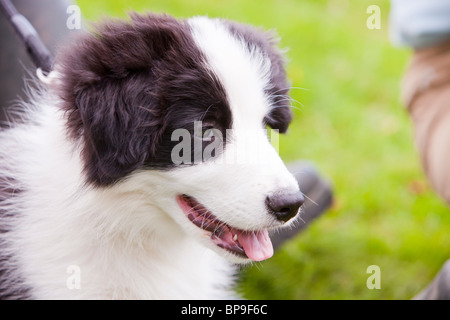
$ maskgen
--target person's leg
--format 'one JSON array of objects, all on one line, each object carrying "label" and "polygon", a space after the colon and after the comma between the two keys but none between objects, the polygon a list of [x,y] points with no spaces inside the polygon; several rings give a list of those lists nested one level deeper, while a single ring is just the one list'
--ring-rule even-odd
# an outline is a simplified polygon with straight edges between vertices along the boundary
[{"label": "person's leg", "polygon": [[[403,98],[412,119],[416,144],[424,170],[433,188],[446,202],[450,204],[450,96],[450,41],[437,46],[416,51],[413,56],[409,69],[405,76],[403,84]],[[447,263],[429,287],[415,298],[420,299],[445,299],[450,297],[450,281],[448,281],[450,272],[450,264]]]},{"label": "person's leg", "polygon": [[429,286],[417,295],[413,300],[450,300],[450,289],[449,291],[450,283],[450,260],[447,261]]},{"label": "person's leg", "polygon": [[403,99],[410,113],[414,128],[415,142],[420,155],[423,167],[435,191],[450,204],[450,167],[448,166],[450,158],[450,42],[427,49],[420,50],[415,52],[408,71],[405,76],[403,84]]}]

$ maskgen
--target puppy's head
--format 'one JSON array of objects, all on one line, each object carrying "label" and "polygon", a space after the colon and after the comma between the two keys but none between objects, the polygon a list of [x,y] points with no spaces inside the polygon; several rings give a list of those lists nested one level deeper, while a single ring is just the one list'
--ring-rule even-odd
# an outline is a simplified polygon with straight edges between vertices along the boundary
[{"label": "puppy's head", "polygon": [[132,14],[130,21],[113,21],[102,24],[94,33],[84,35],[59,55],[57,69],[61,76],[59,92],[67,118],[68,131],[72,139],[81,145],[84,174],[88,183],[98,188],[108,188],[126,183],[152,199],[152,205],[157,207],[188,234],[235,262],[266,259],[272,255],[272,247],[267,230],[288,224],[296,214],[303,200],[296,181],[287,170],[267,137],[266,125],[284,134],[292,118],[288,96],[288,87],[281,54],[272,35],[252,27],[224,20],[201,18],[178,20],[166,15]]}]

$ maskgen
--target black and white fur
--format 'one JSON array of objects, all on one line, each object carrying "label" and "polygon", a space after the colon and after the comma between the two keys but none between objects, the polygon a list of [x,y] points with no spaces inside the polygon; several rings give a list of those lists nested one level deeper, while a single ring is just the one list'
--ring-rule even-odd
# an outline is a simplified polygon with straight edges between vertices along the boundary
[{"label": "black and white fur", "polygon": [[[171,132],[177,128],[192,130],[193,122],[198,121],[222,131],[259,130],[268,125],[284,133],[292,117],[282,56],[273,35],[252,27],[224,20],[199,17],[186,20],[178,20],[166,15],[132,13],[129,21],[111,20],[100,25],[92,32],[81,35],[59,54],[44,87],[24,107],[23,119],[0,133],[0,298],[20,299],[211,299],[232,297],[234,263],[249,262],[214,245],[204,231],[187,219],[176,200],[177,195],[188,194],[198,200],[220,220],[241,230],[260,230],[276,228],[284,224],[268,212],[265,200],[268,195],[281,192],[298,192],[298,185],[262,131],[260,135],[234,134],[225,141],[223,154],[214,159],[195,164],[176,166],[169,156],[176,141],[171,141]],[[250,144],[256,144],[265,164],[257,165],[258,161],[240,162],[229,165],[219,164],[218,159],[235,154]],[[66,284],[71,275],[69,266],[79,267],[80,287],[72,288]]]}]

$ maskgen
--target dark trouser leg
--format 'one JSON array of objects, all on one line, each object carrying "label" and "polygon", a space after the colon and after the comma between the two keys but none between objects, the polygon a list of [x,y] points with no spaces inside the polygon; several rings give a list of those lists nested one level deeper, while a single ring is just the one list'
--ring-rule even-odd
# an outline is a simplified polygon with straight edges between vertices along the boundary
[{"label": "dark trouser leg", "polygon": [[[27,54],[25,48],[4,16],[0,14],[0,106],[0,125],[6,120],[5,109],[19,99],[26,99],[24,91],[25,82],[24,79],[31,78],[30,74],[34,74],[36,69]],[[28,19],[37,31],[42,40],[54,55],[58,46],[66,40],[71,31],[66,25],[66,21],[69,16],[66,9],[74,2],[67,0],[12,0],[18,11]]]}]

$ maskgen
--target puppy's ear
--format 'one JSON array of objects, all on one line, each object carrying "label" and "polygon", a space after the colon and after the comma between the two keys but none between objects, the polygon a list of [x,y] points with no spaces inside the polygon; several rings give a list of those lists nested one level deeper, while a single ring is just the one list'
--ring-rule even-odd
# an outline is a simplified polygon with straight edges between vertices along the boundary
[{"label": "puppy's ear", "polygon": [[278,37],[274,31],[266,31],[256,27],[239,23],[232,21],[223,21],[235,36],[242,39],[248,45],[250,50],[255,48],[259,50],[269,59],[271,64],[270,73],[270,80],[268,85],[265,89],[266,93],[272,102],[272,109],[266,119],[266,123],[274,129],[278,129],[280,133],[285,133],[293,117],[290,105],[289,93],[290,85],[287,79],[285,68],[286,60],[283,52],[278,47],[279,41]]},{"label": "puppy's ear", "polygon": [[142,16],[132,13],[130,22],[114,21],[103,23],[94,33],[81,35],[73,44],[61,52],[57,61],[57,70],[60,74],[59,95],[63,102],[63,107],[66,112],[69,135],[81,144],[85,171],[88,182],[103,186],[111,184],[143,165],[146,160],[155,150],[164,128],[163,111],[160,105],[163,98],[157,87],[158,69],[176,47],[181,40],[179,21],[164,15],[148,15]]}]

